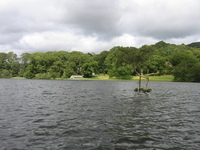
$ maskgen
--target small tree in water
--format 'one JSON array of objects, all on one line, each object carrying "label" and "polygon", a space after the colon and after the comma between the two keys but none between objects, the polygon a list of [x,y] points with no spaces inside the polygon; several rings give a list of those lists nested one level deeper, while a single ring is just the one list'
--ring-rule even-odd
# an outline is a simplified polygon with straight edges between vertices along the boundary
[{"label": "small tree in water", "polygon": [[[139,74],[136,70],[136,72],[139,77],[139,88],[135,88],[135,90],[133,91],[138,92],[138,91],[141,92],[139,91],[146,93],[147,92],[151,92],[152,90],[153,89],[148,89],[149,75],[143,75],[143,71],[141,70]],[[146,88],[142,88],[141,82],[142,78],[145,78],[146,80]]]},{"label": "small tree in water", "polygon": [[[141,91],[147,93],[145,92],[150,92],[153,90],[149,89],[148,88],[149,79],[148,70],[148,66],[149,62],[152,58],[154,51],[150,46],[145,45],[141,47],[137,53],[135,60],[136,58],[135,66],[136,64],[135,71],[136,73],[139,77],[139,88],[137,88],[133,91],[139,91],[139,92]],[[146,88],[142,88],[141,83],[142,78],[145,78],[146,80]],[[145,68],[147,75],[144,75],[143,73]],[[139,71],[139,72],[137,71],[138,69]]]}]

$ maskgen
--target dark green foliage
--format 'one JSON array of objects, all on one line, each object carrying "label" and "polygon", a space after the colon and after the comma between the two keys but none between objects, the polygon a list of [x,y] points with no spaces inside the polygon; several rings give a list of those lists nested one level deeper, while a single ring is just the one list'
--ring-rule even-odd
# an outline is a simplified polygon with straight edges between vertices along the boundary
[{"label": "dark green foliage", "polygon": [[153,90],[151,89],[146,89],[146,92],[151,92]]},{"label": "dark green foliage", "polygon": [[182,52],[175,54],[171,57],[171,62],[174,67],[174,69],[173,73],[175,81],[192,82],[199,82],[198,80],[199,72],[200,74],[198,67],[199,67],[199,63],[198,59],[190,52],[188,51],[186,52]]},{"label": "dark green foliage", "polygon": [[200,48],[200,42],[196,42],[192,43],[187,45],[187,46],[196,48]]},{"label": "dark green foliage", "polygon": [[63,78],[70,78],[72,75],[77,74],[75,72],[71,67],[67,66],[66,67],[64,70]]},{"label": "dark green foliage", "polygon": [[24,75],[25,78],[30,79],[34,78],[36,74],[36,70],[33,64],[29,64],[26,69]]},{"label": "dark green foliage", "polygon": [[17,55],[12,52],[8,52],[10,53],[5,54],[7,53],[0,53],[0,72],[1,72],[0,76],[4,77],[8,75],[8,76],[12,77],[14,76],[18,76],[18,73],[20,68],[19,59],[18,60]]},{"label": "dark green foliage", "polygon": [[111,49],[109,54],[105,60],[105,63],[107,67],[109,76],[112,77],[116,77],[122,79],[130,79],[133,72],[134,68],[135,57],[137,52],[137,48],[131,47],[119,47],[119,46]]},{"label": "dark green foliage", "polygon": [[28,79],[31,79],[35,77],[35,74],[33,73],[29,70],[28,70],[24,73],[24,77]]},{"label": "dark green foliage", "polygon": [[200,63],[196,63],[195,65],[194,63],[194,67],[193,65],[189,70],[188,77],[189,77],[191,82],[200,82]]},{"label": "dark green foliage", "polygon": [[111,51],[102,51],[100,54],[94,55],[94,58],[97,63],[97,69],[98,73],[103,74],[107,74],[108,73],[108,69],[105,63],[105,61],[110,52]]},{"label": "dark green foliage", "polygon": [[124,79],[128,80],[132,78],[131,75],[133,71],[130,65],[127,65],[117,68],[115,75],[118,79]]},{"label": "dark green foliage", "polygon": [[135,88],[134,91],[137,92],[142,92],[147,93],[148,91],[148,93],[152,91],[152,89],[147,89],[143,88],[137,89],[139,88]]},{"label": "dark green foliage", "polygon": [[1,73],[0,71],[1,75],[0,77],[3,78],[11,78],[12,76],[12,75],[9,71],[4,69],[3,71],[2,69]]}]

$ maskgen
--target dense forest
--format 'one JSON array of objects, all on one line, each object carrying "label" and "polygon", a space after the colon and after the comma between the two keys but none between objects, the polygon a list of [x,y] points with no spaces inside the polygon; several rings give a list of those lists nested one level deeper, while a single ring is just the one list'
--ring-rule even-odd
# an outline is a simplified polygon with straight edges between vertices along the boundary
[{"label": "dense forest", "polygon": [[140,48],[132,47],[127,47],[117,46],[107,51],[105,50],[98,54],[90,53],[86,54],[78,51],[69,52],[65,51],[49,51],[44,53],[40,52],[32,53],[23,53],[19,58],[15,53],[11,52],[5,53],[0,53],[0,78],[9,78],[18,76],[27,78],[28,79],[47,79],[64,78],[68,78],[72,75],[82,75],[86,78],[90,78],[94,75],[103,74],[108,74],[111,79],[113,77],[121,79],[130,79],[134,75],[140,74],[159,75],[165,75],[169,74],[174,76],[175,81],[194,82],[200,82],[200,48],[188,46],[190,45],[179,45],[171,44],[161,41],[153,45],[144,45]]}]

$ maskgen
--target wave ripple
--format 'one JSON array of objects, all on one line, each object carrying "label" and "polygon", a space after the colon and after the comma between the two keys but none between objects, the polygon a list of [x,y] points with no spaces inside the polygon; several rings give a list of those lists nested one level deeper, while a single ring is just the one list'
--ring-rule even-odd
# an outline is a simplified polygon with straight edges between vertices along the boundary
[{"label": "wave ripple", "polygon": [[101,150],[99,149],[108,150],[143,149],[172,149],[181,150],[186,149],[199,150],[200,144],[200,120],[199,113],[200,107],[199,94],[200,88],[199,83],[184,83],[162,82],[149,82],[153,91],[150,95],[138,95],[132,91],[138,86],[137,82],[117,81],[65,81],[43,80],[12,80],[0,79],[1,86],[0,91],[0,150],[28,150],[37,150],[52,149],[63,150],[68,149],[73,150]]}]

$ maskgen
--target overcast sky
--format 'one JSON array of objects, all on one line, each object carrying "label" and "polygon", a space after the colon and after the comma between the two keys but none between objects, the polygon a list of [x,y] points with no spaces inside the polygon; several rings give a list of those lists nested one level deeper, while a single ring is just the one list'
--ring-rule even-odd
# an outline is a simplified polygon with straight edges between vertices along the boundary
[{"label": "overcast sky", "polygon": [[0,0],[0,52],[7,52],[12,51],[19,55],[25,52],[31,53],[36,52],[56,51],[63,50],[71,52],[72,51],[81,51],[85,53],[90,52],[98,53],[104,50],[109,50],[115,46],[130,46],[139,47],[145,44],[150,45],[162,40],[166,42],[177,44],[188,43],[200,41],[200,0]]}]

